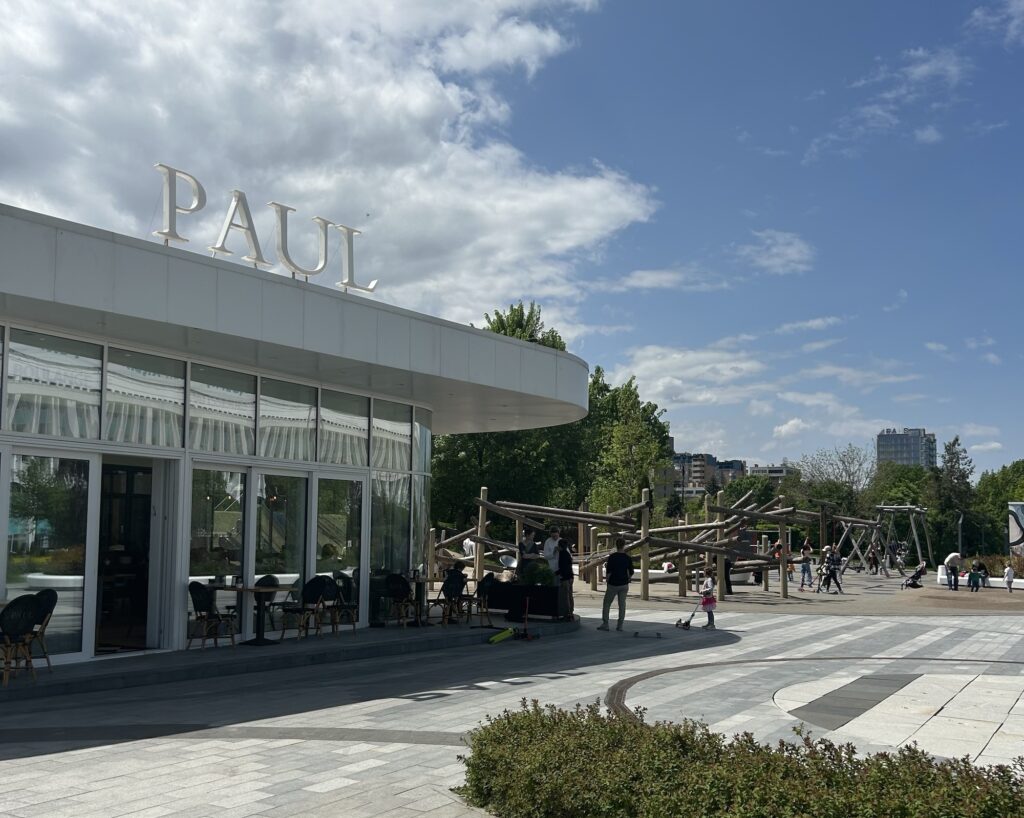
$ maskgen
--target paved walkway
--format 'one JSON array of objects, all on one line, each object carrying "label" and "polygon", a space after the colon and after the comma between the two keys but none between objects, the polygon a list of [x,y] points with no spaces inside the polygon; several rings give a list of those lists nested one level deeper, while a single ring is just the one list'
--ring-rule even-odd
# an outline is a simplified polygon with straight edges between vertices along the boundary
[{"label": "paved walkway", "polygon": [[[594,603],[579,600],[585,628],[575,633],[536,641],[460,647],[436,654],[390,657],[9,703],[0,722],[0,816],[72,816],[79,818],[126,816],[291,816],[425,816],[439,818],[481,814],[464,806],[448,789],[462,781],[461,737],[489,714],[516,707],[523,698],[564,706],[601,700],[612,706],[646,707],[650,718],[701,718],[726,733],[749,730],[762,739],[790,738],[801,720],[813,733],[855,742],[861,750],[883,749],[911,739],[934,751],[996,761],[1024,753],[1021,694],[1024,689],[1024,617],[975,611],[971,617],[941,613],[931,616],[827,616],[801,606],[748,608],[728,601],[719,608],[717,632],[672,628],[682,609],[675,603],[634,604],[626,632],[597,632]],[[950,606],[970,604],[950,594]]]}]

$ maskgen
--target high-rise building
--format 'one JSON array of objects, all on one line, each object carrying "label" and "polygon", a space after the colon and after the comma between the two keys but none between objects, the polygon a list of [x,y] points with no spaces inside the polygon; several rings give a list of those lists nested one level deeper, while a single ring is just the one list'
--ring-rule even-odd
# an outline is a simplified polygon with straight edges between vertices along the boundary
[{"label": "high-rise building", "polygon": [[916,465],[928,468],[937,466],[937,450],[935,434],[926,432],[924,428],[905,428],[900,431],[896,429],[883,429],[876,437],[876,458],[878,463],[891,462],[903,465]]},{"label": "high-rise building", "polygon": [[675,492],[688,499],[702,495],[708,485],[714,483],[721,489],[733,480],[746,474],[746,465],[744,461],[735,459],[719,461],[714,455],[707,453],[693,453],[686,452],[673,454],[673,463],[675,471]]},{"label": "high-rise building", "polygon": [[767,477],[771,483],[773,487],[778,487],[786,476],[799,473],[799,469],[785,461],[780,465],[773,464],[762,466],[756,464],[748,469],[748,474],[754,476]]}]

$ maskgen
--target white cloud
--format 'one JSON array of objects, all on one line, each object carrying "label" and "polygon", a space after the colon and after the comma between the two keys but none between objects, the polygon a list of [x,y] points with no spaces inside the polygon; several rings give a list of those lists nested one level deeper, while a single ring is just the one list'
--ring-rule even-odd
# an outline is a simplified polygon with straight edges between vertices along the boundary
[{"label": "white cloud", "polygon": [[969,125],[965,126],[964,130],[971,135],[977,137],[983,137],[989,134],[1008,127],[1010,122],[1004,120],[997,122],[986,122],[981,120],[977,120]]},{"label": "white cloud", "polygon": [[826,428],[827,433],[835,437],[847,440],[873,440],[881,429],[895,427],[895,423],[891,420],[881,419],[869,419],[857,417],[840,420],[832,423]]},{"label": "white cloud", "polygon": [[826,95],[826,91],[820,88],[813,91],[804,98],[804,101],[813,101],[821,98]]},{"label": "white cloud", "polygon": [[892,396],[892,400],[895,402],[916,402],[928,399],[929,395],[921,393],[905,393]]},{"label": "white cloud", "polygon": [[726,336],[717,340],[710,345],[712,348],[731,349],[751,342],[757,340],[758,335],[742,333],[734,336]]},{"label": "white cloud", "polygon": [[684,268],[635,270],[618,279],[606,279],[593,282],[592,287],[600,291],[617,293],[640,290],[674,290],[682,292],[708,292],[729,289],[731,285],[725,280],[691,267]]},{"label": "white cloud", "polygon": [[820,351],[831,347],[842,342],[845,339],[839,338],[834,338],[832,339],[827,339],[805,343],[801,347],[801,352],[810,353]]},{"label": "white cloud", "polygon": [[817,408],[825,410],[828,414],[840,417],[850,417],[857,414],[859,410],[850,404],[843,401],[834,394],[829,392],[806,393],[794,391],[780,392],[777,397],[783,401],[810,408]]},{"label": "white cloud", "polygon": [[915,140],[919,143],[924,144],[935,144],[943,140],[943,135],[935,125],[928,125],[914,131]]},{"label": "white cloud", "polygon": [[980,6],[974,9],[966,23],[968,30],[980,33],[993,33],[1001,37],[1005,45],[1011,46],[1024,44],[1024,0],[1001,0],[1001,2]]},{"label": "white cloud", "polygon": [[621,383],[635,374],[642,395],[666,408],[674,408],[686,405],[722,405],[744,403],[771,390],[770,385],[750,381],[765,370],[766,365],[749,353],[714,348],[691,349],[652,345],[629,349],[626,363],[615,367],[609,375],[612,383]]},{"label": "white cloud", "polygon": [[899,289],[896,293],[895,300],[891,303],[881,308],[885,312],[892,312],[902,307],[908,301],[908,292],[904,289]]},{"label": "white cloud", "polygon": [[963,427],[963,435],[969,437],[994,437],[1000,435],[1000,429],[996,426],[973,423],[966,423]]},{"label": "white cloud", "polygon": [[811,424],[798,417],[794,417],[773,428],[773,437],[779,439],[785,439],[793,437],[809,429],[813,428]]},{"label": "white cloud", "polygon": [[890,372],[884,372],[877,369],[861,369],[853,367],[830,364],[823,364],[800,371],[799,376],[805,378],[833,378],[844,384],[856,387],[874,388],[879,385],[893,383],[900,383],[921,379],[921,374],[898,374]]},{"label": "white cloud", "polygon": [[768,416],[772,414],[774,410],[774,406],[772,402],[767,400],[750,400],[747,410],[749,415],[756,417]]},{"label": "white cloud", "polygon": [[773,331],[777,334],[789,334],[801,331],[820,331],[843,323],[843,319],[837,316],[825,316],[812,319],[782,324]]},{"label": "white cloud", "polygon": [[782,275],[809,271],[812,267],[816,254],[815,248],[797,234],[771,229],[751,231],[757,242],[736,248],[736,256],[759,270],[773,274]]},{"label": "white cloud", "polygon": [[687,420],[680,422],[673,421],[671,429],[677,451],[708,452],[714,453],[720,457],[725,457],[729,447],[726,428],[719,422],[714,420],[708,421],[698,421]]},{"label": "white cloud", "polygon": [[974,452],[988,452],[1001,451],[1003,448],[1003,443],[996,441],[990,441],[982,443],[976,444],[969,447],[969,451]]},{"label": "white cloud", "polygon": [[979,338],[969,338],[965,339],[965,345],[967,348],[972,350],[994,346],[997,342],[991,337],[986,335]]},{"label": "white cloud", "polygon": [[933,352],[940,353],[948,351],[948,347],[944,344],[938,342],[930,341],[924,343],[925,348]]},{"label": "white cloud", "polygon": [[991,365],[999,365],[1002,363],[1002,359],[994,352],[987,352],[981,356],[982,360]]},{"label": "white cloud", "polygon": [[[5,126],[0,131],[0,200],[137,236],[149,235],[161,183],[152,163],[160,160],[195,174],[208,190],[209,202],[204,213],[179,221],[196,248],[216,233],[232,187],[246,190],[264,248],[272,243],[272,211],[255,204],[273,199],[296,207],[294,243],[301,263],[313,239],[307,221],[316,215],[361,228],[356,254],[360,280],[381,279],[378,298],[464,322],[479,320],[483,311],[524,297],[542,300],[546,310],[578,325],[557,327],[569,338],[584,332],[576,306],[585,293],[577,272],[616,232],[650,217],[656,206],[651,189],[604,165],[548,170],[538,167],[499,134],[511,108],[492,77],[512,70],[535,75],[552,56],[571,47],[569,14],[594,6],[589,0],[515,0],[347,4],[343,14],[328,0],[291,4],[257,4],[229,12],[222,4],[96,2],[24,4],[0,27],[0,76],[19,78],[4,87]],[[320,277],[327,285],[337,280],[337,268]]]}]

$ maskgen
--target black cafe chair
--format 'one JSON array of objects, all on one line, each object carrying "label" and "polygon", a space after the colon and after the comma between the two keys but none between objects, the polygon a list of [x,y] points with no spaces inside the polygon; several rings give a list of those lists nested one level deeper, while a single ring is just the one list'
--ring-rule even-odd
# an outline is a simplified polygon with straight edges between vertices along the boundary
[{"label": "black cafe chair", "polygon": [[31,645],[34,638],[36,623],[38,602],[35,594],[25,594],[14,599],[0,611],[0,651],[2,651],[3,665],[2,685],[6,688],[10,675],[16,674],[19,662],[24,661],[34,680],[36,676],[32,662]]},{"label": "black cafe chair", "polygon": [[385,576],[385,589],[389,602],[387,619],[394,618],[398,620],[401,625],[405,627],[407,619],[411,619],[420,625],[420,615],[412,586],[408,580],[400,574],[393,573]]},{"label": "black cafe chair", "polygon": [[58,593],[52,589],[42,589],[35,594],[37,607],[33,644],[39,645],[48,668],[52,673],[52,667],[45,638],[47,627],[51,619],[58,600]]},{"label": "black cafe chair", "polygon": [[201,648],[205,647],[206,640],[212,637],[215,647],[219,647],[220,632],[225,625],[233,647],[235,643],[235,636],[236,630],[234,616],[218,611],[215,600],[215,593],[204,584],[197,581],[193,581],[188,584],[188,589],[192,604],[195,619],[194,623],[190,623],[188,639],[186,649],[190,647],[197,631],[201,637]]},{"label": "black cafe chair", "polygon": [[298,602],[287,602],[281,607],[282,617],[282,623],[280,640],[283,640],[288,629],[287,621],[289,616],[295,617],[297,621],[296,630],[298,639],[308,635],[310,624],[314,624],[317,635],[321,635],[321,617],[324,595],[325,584],[330,581],[328,577],[317,575],[312,578],[303,585]]},{"label": "black cafe chair", "polygon": [[342,584],[340,580],[325,577],[323,600],[323,615],[329,618],[333,634],[337,632],[342,616],[347,618],[353,629],[353,635],[356,631],[356,617],[357,605],[348,601],[344,595]]}]

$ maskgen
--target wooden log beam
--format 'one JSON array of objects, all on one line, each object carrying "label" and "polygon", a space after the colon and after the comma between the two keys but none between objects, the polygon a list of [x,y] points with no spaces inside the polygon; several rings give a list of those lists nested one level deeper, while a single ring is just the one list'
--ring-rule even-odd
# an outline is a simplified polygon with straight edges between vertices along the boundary
[{"label": "wooden log beam", "polygon": [[737,510],[722,506],[714,505],[710,505],[710,510],[714,512],[731,513],[734,515],[750,519],[761,520],[777,523],[788,520],[792,515],[796,507],[791,507],[781,508],[771,512],[764,513],[755,511]]},{"label": "wooden log beam", "polygon": [[835,514],[836,515],[831,515],[832,519],[851,524],[856,525],[874,528],[881,527],[882,523],[878,520],[872,520]]},{"label": "wooden log beam", "polygon": [[547,528],[546,524],[500,506],[488,501],[484,501],[479,498],[475,498],[475,502],[488,510],[522,523],[538,531],[545,531]]},{"label": "wooden log beam", "polygon": [[635,520],[620,516],[608,514],[602,514],[595,512],[580,512],[576,510],[572,510],[518,503],[507,501],[496,501],[500,507],[531,513],[546,518],[569,520],[574,521],[578,518],[586,518],[586,521],[604,525],[622,526],[631,528],[635,526]]},{"label": "wooden log beam", "polygon": [[636,504],[611,512],[610,511],[611,516],[619,517],[630,514],[643,508],[646,505],[642,501]]},{"label": "wooden log beam", "polygon": [[468,537],[468,535],[473,534],[477,532],[477,526],[475,523],[471,528],[442,540],[436,544],[436,548],[444,548],[456,542],[460,542]]},{"label": "wooden log beam", "polygon": [[716,522],[688,524],[679,524],[672,526],[660,527],[651,529],[651,533],[680,533],[694,531],[700,531],[713,530],[726,527],[728,523],[724,521]]}]

